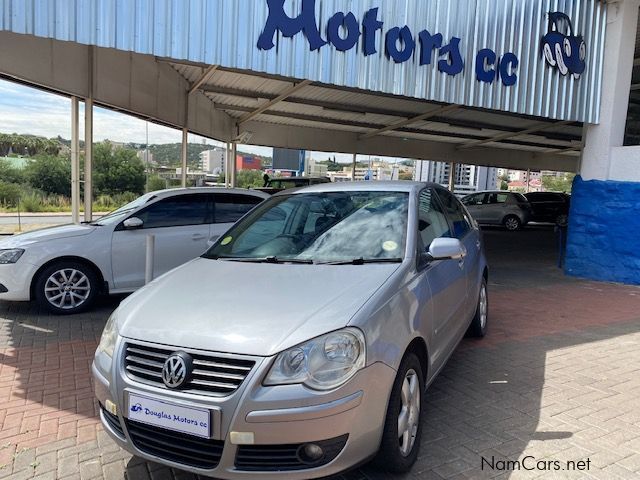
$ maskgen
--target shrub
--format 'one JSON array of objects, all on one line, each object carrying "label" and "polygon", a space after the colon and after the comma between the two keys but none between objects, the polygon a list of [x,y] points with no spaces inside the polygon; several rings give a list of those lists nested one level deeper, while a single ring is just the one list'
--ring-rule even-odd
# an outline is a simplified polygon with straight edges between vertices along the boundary
[{"label": "shrub", "polygon": [[167,184],[166,180],[157,176],[153,176],[148,179],[147,186],[147,192],[162,190],[167,188]]},{"label": "shrub", "polygon": [[0,181],[0,204],[4,207],[13,207],[17,206],[18,201],[21,195],[21,186],[17,184],[3,181]]}]

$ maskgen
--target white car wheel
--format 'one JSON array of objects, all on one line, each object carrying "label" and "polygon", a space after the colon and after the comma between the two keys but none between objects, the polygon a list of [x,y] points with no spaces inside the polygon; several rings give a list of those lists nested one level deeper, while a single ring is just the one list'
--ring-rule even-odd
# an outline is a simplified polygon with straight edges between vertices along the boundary
[{"label": "white car wheel", "polygon": [[560,44],[556,44],[555,49],[557,65],[560,72],[563,76],[566,76],[568,72],[568,68],[565,64],[561,45]]},{"label": "white car wheel", "polygon": [[563,43],[564,45],[564,51],[567,57],[570,58],[572,54],[572,47],[570,42],[568,38],[565,38]]},{"label": "white car wheel", "polygon": [[549,44],[545,44],[543,48],[544,55],[547,62],[550,66],[555,67],[557,63],[555,59],[551,48]]}]

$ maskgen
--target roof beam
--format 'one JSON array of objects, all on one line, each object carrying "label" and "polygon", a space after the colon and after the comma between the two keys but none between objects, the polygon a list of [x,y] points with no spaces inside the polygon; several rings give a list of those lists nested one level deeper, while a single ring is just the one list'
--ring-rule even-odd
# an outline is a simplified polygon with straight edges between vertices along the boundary
[{"label": "roof beam", "polygon": [[[415,114],[411,112],[385,109],[369,105],[339,103],[307,98],[290,96],[282,102],[320,107],[328,111],[334,111],[354,113],[382,115],[407,119]],[[455,117],[436,116],[431,118],[431,122],[448,124],[453,127],[476,130],[492,130],[508,132],[519,132],[519,129],[506,125],[500,125]],[[200,90],[205,93],[212,95],[220,95],[251,99],[275,99],[277,95],[269,93],[210,85],[204,85]],[[543,136],[552,140],[565,141],[578,141],[582,137],[569,133],[548,132]],[[213,99],[215,104],[223,103]]]},{"label": "roof beam", "polygon": [[408,125],[429,119],[430,118],[447,113],[458,108],[460,106],[451,104],[446,106],[441,107],[422,114],[405,120],[400,121],[395,123],[362,135],[360,137],[361,140],[367,139],[381,134],[387,132],[399,129]]},{"label": "roof beam", "polygon": [[458,146],[458,149],[466,149],[481,146],[490,143],[497,142],[518,136],[530,134],[538,132],[555,127],[566,125],[572,123],[571,121],[562,121],[551,124],[545,123],[540,123],[527,129],[508,133],[501,134],[481,140]]},{"label": "roof beam", "polygon": [[[332,125],[335,131],[339,131],[334,127],[340,125],[364,129],[375,129],[382,128],[380,124],[342,119],[334,119],[314,115],[273,110],[266,110],[263,114],[280,118],[284,118],[292,120],[298,120],[323,124],[323,126],[318,128],[331,129]],[[409,127],[398,128],[398,132],[430,137],[441,137],[450,139],[471,140],[480,140],[483,138],[476,135],[411,128]],[[549,144],[512,140],[507,140],[501,143],[508,145],[514,145],[544,149],[548,148]],[[253,108],[218,103],[214,103],[215,108],[224,111],[251,112]],[[565,146],[560,145],[559,148],[564,150]],[[345,131],[349,129],[338,129],[341,131]]]},{"label": "roof beam", "polygon": [[201,76],[192,84],[189,90],[188,94],[191,95],[197,91],[201,86],[204,83],[208,80],[213,73],[217,70],[218,66],[216,65],[212,65],[205,69]]},{"label": "roof beam", "polygon": [[239,126],[259,115],[271,107],[289,97],[298,91],[312,83],[312,80],[305,80],[293,85],[282,93],[273,99],[266,102],[261,106],[253,111],[248,113],[239,119],[238,124]]}]

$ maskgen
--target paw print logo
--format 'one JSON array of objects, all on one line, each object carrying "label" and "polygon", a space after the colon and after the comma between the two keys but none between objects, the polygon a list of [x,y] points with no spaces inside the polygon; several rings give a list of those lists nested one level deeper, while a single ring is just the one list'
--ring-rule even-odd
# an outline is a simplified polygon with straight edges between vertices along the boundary
[{"label": "paw print logo", "polygon": [[561,12],[553,12],[549,14],[548,32],[542,39],[541,45],[543,57],[550,66],[558,69],[561,75],[565,76],[571,74],[576,80],[580,78],[586,67],[586,45],[581,35],[575,35],[571,19],[565,14]]},{"label": "paw print logo", "polygon": [[131,407],[131,411],[133,412],[137,412],[142,410],[142,407],[140,403],[137,403]]}]

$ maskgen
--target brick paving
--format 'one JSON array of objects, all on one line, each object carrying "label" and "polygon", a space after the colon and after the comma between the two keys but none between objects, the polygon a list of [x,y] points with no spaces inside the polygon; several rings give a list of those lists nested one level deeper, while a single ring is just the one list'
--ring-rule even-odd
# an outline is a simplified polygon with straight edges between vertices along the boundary
[{"label": "brick paving", "polygon": [[[391,478],[368,465],[336,478],[354,480],[393,478],[441,479],[496,478],[640,478],[640,292],[638,288],[568,279],[553,268],[552,235],[547,232],[523,232],[518,238],[504,232],[486,232],[492,269],[490,288],[490,332],[486,340],[464,340],[427,394],[421,455],[411,474]],[[119,299],[104,299],[96,311],[72,318],[46,315],[34,305],[0,303],[0,479],[188,479],[194,476],[133,458],[118,448],[100,428],[91,386],[90,363],[102,328],[109,313],[116,307]],[[502,464],[527,457],[526,466],[535,466],[535,461],[566,463],[590,460],[588,471],[504,470]],[[493,460],[496,469],[486,467]]]}]

